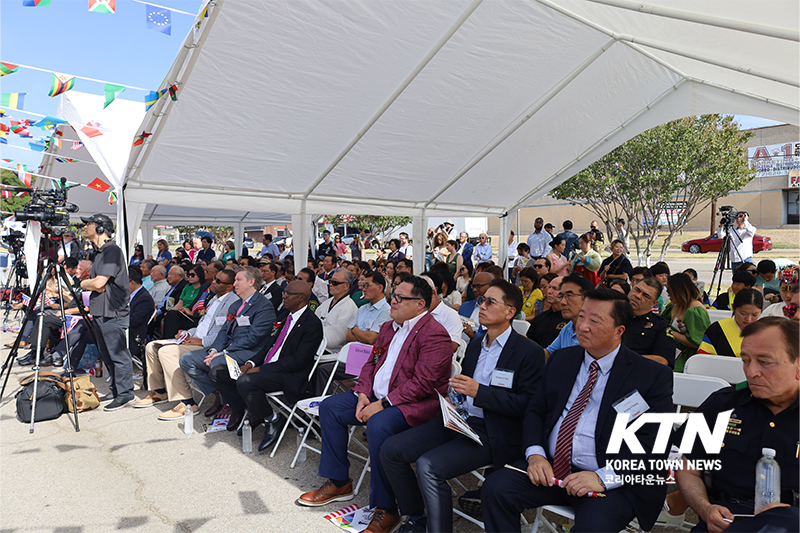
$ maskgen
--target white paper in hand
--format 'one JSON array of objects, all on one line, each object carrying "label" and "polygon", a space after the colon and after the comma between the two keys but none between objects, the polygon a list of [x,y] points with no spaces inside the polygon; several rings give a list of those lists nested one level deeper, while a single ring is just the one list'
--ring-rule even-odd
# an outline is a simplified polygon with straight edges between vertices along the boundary
[{"label": "white paper in hand", "polygon": [[236,361],[232,359],[229,355],[225,354],[225,358],[230,378],[234,380],[234,381],[238,379],[238,377],[242,375],[241,369],[240,368]]}]

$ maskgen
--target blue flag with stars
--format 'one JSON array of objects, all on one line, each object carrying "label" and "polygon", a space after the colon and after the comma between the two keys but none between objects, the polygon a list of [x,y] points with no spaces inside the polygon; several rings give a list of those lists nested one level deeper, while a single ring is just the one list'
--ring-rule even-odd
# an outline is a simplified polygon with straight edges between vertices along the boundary
[{"label": "blue flag with stars", "polygon": [[149,4],[145,4],[146,8],[146,18],[147,28],[161,32],[168,35],[171,35],[171,12],[166,9],[159,8]]}]

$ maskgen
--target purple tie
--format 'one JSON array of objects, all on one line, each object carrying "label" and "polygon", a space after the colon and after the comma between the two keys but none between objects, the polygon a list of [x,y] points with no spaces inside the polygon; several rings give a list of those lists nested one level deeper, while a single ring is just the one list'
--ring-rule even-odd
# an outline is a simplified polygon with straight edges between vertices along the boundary
[{"label": "purple tie", "polygon": [[264,364],[270,363],[270,361],[281,347],[283,342],[289,331],[291,327],[292,315],[290,314],[287,318],[281,331],[275,343],[269,351],[265,359]]}]

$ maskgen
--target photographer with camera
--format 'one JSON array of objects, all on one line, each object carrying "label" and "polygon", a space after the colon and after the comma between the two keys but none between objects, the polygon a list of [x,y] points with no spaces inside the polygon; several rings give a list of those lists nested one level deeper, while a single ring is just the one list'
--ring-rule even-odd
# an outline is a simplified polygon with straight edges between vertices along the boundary
[{"label": "photographer with camera", "polygon": [[89,217],[80,217],[85,224],[85,237],[90,241],[97,252],[91,269],[90,278],[81,282],[81,288],[86,291],[91,291],[90,302],[91,315],[100,332],[98,336],[98,349],[104,362],[109,369],[111,378],[111,393],[100,400],[114,399],[103,410],[108,411],[119,409],[134,399],[132,368],[132,357],[127,346],[126,331],[129,325],[130,292],[128,271],[122,250],[113,241],[113,224],[109,217],[101,214],[96,214]]},{"label": "photographer with camera", "polygon": [[717,234],[718,238],[724,238],[728,233],[729,237],[729,251],[732,270],[736,270],[742,263],[746,262],[753,263],[753,238],[756,232],[756,227],[749,223],[749,215],[746,211],[736,212],[731,206],[723,206],[718,214],[722,216]]}]

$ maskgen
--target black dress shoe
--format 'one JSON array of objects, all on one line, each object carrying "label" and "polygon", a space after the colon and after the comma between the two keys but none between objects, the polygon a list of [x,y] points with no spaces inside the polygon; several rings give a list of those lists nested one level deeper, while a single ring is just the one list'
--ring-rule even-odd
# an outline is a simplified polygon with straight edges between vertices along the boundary
[{"label": "black dress shoe", "polygon": [[222,409],[222,405],[220,401],[220,397],[218,393],[214,392],[214,401],[213,405],[204,412],[204,416],[208,417],[212,417],[219,413]]},{"label": "black dress shoe", "polygon": [[101,403],[103,403],[107,401],[111,401],[115,399],[116,397],[113,393],[109,392],[109,393],[99,398]]},{"label": "black dress shoe", "polygon": [[237,412],[232,412],[226,427],[227,431],[232,431],[237,430],[243,419],[245,414],[244,410]]},{"label": "black dress shoe", "polygon": [[282,415],[280,413],[275,421],[266,423],[265,433],[258,447],[258,451],[260,452],[271,446],[277,439],[287,419]]},{"label": "black dress shoe", "polygon": [[32,351],[22,358],[17,360],[17,363],[22,366],[28,366],[32,365],[35,361],[35,355]]}]

